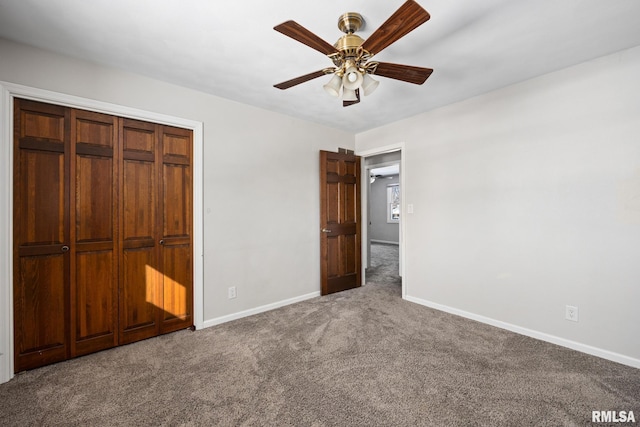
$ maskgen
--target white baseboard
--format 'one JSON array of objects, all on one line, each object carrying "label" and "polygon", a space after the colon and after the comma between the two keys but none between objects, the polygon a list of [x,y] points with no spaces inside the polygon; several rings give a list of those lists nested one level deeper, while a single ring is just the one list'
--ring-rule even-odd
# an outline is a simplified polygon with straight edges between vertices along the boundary
[{"label": "white baseboard", "polygon": [[9,368],[10,364],[5,355],[0,353],[0,384],[7,382],[11,379],[13,375]]},{"label": "white baseboard", "polygon": [[443,305],[411,296],[405,296],[405,300],[438,310],[463,317],[523,335],[561,346],[629,366],[640,369],[640,359],[634,358],[606,350],[559,337],[508,323]]},{"label": "white baseboard", "polygon": [[253,315],[261,313],[313,298],[320,296],[320,292],[319,291],[280,301],[235,313],[203,321],[203,327],[206,328]]}]

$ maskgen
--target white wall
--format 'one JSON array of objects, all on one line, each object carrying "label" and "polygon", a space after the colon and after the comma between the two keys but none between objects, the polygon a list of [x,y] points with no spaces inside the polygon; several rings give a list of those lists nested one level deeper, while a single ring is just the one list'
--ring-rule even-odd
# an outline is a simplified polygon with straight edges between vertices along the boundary
[{"label": "white wall", "polygon": [[[339,147],[354,149],[354,136],[350,134],[137,75],[46,52],[0,39],[0,81],[23,85],[201,122],[204,126],[204,319],[207,326],[231,318],[235,315],[319,293],[319,149],[335,151]],[[10,260],[10,249],[3,244],[0,248],[0,260]],[[237,299],[227,300],[228,286],[237,286]],[[0,185],[0,191],[8,192],[11,185]],[[5,159],[2,164],[5,170],[9,160]]]},{"label": "white wall", "polygon": [[[405,283],[408,299],[640,367],[640,67],[640,46],[356,135],[357,153],[402,141],[405,145],[405,204],[413,204],[415,213],[406,215],[406,262]],[[566,304],[579,306],[579,323],[564,320]]]},{"label": "white wall", "polygon": [[388,217],[389,211],[387,202],[388,192],[388,186],[392,184],[399,184],[399,175],[391,175],[376,179],[369,187],[369,208],[370,210],[368,218],[369,222],[369,229],[368,238],[375,241],[384,242],[399,243],[399,222],[388,222]]}]

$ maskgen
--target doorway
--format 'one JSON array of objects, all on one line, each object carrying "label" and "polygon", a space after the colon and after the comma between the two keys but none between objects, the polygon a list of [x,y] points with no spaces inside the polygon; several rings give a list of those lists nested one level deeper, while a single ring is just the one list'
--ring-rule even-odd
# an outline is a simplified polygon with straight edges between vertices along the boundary
[{"label": "doorway", "polygon": [[377,163],[380,156],[374,156],[368,159],[372,163],[368,167],[369,190],[368,203],[368,249],[369,255],[367,269],[367,283],[401,284],[399,265],[399,240],[400,204],[399,161]]},{"label": "doorway", "polygon": [[404,237],[402,212],[404,187],[403,176],[402,143],[394,146],[390,146],[358,153],[363,158],[362,165],[362,185],[363,201],[362,205],[363,235],[362,243],[363,263],[363,284],[383,284],[398,285],[404,298],[406,285],[403,275]]}]

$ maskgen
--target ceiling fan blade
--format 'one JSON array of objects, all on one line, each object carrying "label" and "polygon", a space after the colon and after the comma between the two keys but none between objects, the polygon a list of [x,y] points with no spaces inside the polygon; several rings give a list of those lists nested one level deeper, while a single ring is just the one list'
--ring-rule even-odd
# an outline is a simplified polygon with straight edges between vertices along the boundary
[{"label": "ceiling fan blade", "polygon": [[316,50],[326,55],[338,53],[338,50],[333,46],[299,24],[291,20],[278,25],[273,29]]},{"label": "ceiling fan blade", "polygon": [[324,70],[319,70],[287,81],[274,85],[276,88],[284,90],[297,85],[319,77],[325,75]]},{"label": "ceiling fan blade", "polygon": [[360,102],[360,90],[358,89],[355,90],[357,100],[353,101],[343,101],[343,107],[347,107],[353,105],[354,105]]},{"label": "ceiling fan blade", "polygon": [[373,74],[385,77],[420,85],[423,84],[433,71],[433,69],[391,63],[379,62]]},{"label": "ceiling fan blade", "polygon": [[371,54],[375,55],[419,26],[431,18],[429,13],[413,0],[408,0],[391,16],[362,44],[362,48]]}]

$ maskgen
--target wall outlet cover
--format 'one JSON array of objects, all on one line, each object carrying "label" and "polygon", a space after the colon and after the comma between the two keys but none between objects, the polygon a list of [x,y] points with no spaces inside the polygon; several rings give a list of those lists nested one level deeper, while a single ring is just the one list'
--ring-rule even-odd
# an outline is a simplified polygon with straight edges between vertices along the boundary
[{"label": "wall outlet cover", "polygon": [[565,313],[565,317],[566,319],[571,321],[578,322],[578,307],[574,306],[567,305],[566,308]]}]

